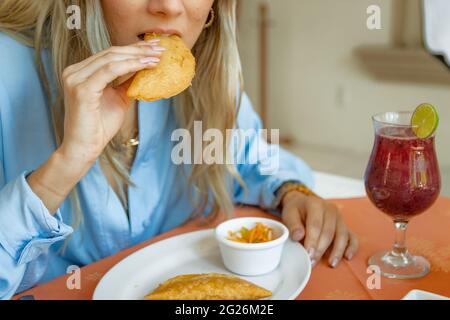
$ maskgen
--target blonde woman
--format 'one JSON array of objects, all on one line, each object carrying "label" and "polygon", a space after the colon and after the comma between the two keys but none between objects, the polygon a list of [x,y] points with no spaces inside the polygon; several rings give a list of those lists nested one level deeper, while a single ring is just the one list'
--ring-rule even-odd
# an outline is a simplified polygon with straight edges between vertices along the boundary
[{"label": "blonde woman", "polygon": [[[278,171],[270,175],[263,174],[261,166],[272,159],[260,159],[255,163],[228,165],[217,163],[176,165],[171,159],[173,131],[179,127],[193,131],[194,121],[202,121],[203,130],[214,127],[224,133],[227,128],[259,129],[261,124],[247,97],[239,87],[241,70],[236,41],[235,0],[77,0],[2,0],[0,7],[0,298],[7,298],[34,285],[64,274],[69,265],[86,265],[179,226],[194,214],[213,216],[220,212],[230,213],[234,204],[240,203],[259,206],[281,216],[295,241],[303,241],[314,264],[319,261],[327,250],[326,260],[334,268],[343,257],[351,259],[357,250],[357,239],[347,228],[335,206],[311,194],[308,189],[313,183],[310,169],[300,160],[281,149]],[[150,103],[132,101],[126,97],[127,78],[138,70],[155,68],[164,49],[156,41],[144,42],[141,35],[147,32],[178,34],[192,50],[197,60],[196,76],[191,88],[174,98]],[[226,145],[238,157],[250,159],[264,141],[256,132],[242,144]],[[82,24],[80,30],[67,28],[68,5],[79,5]]]}]

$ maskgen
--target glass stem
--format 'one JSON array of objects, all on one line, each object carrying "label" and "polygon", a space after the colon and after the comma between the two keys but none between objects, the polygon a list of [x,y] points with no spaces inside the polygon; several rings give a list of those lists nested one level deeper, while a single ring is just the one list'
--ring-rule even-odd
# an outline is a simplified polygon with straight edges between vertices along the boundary
[{"label": "glass stem", "polygon": [[396,229],[395,242],[393,249],[393,254],[397,256],[405,256],[409,253],[408,252],[406,245],[406,232],[408,224],[408,222],[402,221],[394,221],[395,229]]}]

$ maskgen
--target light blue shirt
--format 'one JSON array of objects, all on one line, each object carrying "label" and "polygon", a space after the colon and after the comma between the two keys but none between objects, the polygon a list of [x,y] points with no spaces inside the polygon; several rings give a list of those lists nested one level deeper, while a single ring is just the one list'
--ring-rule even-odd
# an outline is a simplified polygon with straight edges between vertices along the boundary
[{"label": "light blue shirt", "polygon": [[[26,175],[41,166],[54,151],[56,147],[47,100],[34,63],[34,50],[0,32],[0,291],[0,298],[9,299],[16,293],[64,274],[69,265],[84,266],[172,229],[186,221],[193,208],[188,196],[189,192],[186,177],[179,174],[177,167],[171,160],[172,143],[171,134],[177,127],[171,100],[163,100],[151,103],[141,102],[138,106],[140,142],[131,172],[131,179],[137,185],[128,189],[129,217],[101,170],[98,160],[77,185],[84,222],[73,231],[70,198],[65,200],[55,215],[51,215],[40,199],[35,195],[25,179]],[[311,171],[304,162],[280,148],[278,173],[271,175],[261,174],[261,164],[265,159],[254,164],[236,164],[237,170],[248,187],[247,194],[237,182],[232,183],[233,203],[252,204],[269,210],[276,190],[284,181],[293,180],[300,181],[311,187],[313,183]],[[237,121],[238,127],[244,129],[261,129],[261,122],[244,93]],[[251,157],[257,143],[264,143],[259,135],[254,134],[236,151],[239,157]],[[65,251],[58,250],[67,238],[67,247]],[[46,50],[43,54],[48,63],[48,56]]]}]

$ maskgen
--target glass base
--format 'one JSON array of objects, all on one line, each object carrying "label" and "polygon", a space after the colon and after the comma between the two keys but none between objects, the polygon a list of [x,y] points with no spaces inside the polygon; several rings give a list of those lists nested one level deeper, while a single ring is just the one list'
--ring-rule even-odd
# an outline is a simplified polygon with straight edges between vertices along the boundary
[{"label": "glass base", "polygon": [[423,256],[412,256],[409,252],[401,253],[397,253],[389,250],[387,251],[380,252],[369,258],[369,265],[374,265],[380,268],[381,275],[388,278],[401,279],[410,279],[423,277],[429,273],[430,269],[430,264]]}]

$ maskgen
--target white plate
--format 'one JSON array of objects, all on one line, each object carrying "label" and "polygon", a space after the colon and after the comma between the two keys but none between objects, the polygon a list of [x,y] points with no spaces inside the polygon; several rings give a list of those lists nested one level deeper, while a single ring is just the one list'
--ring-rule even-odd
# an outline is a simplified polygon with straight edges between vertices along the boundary
[{"label": "white plate", "polygon": [[[184,234],[164,240],[148,246],[132,254],[120,262],[107,272],[96,287],[93,297],[94,300],[139,300],[152,291],[161,283],[168,279],[181,274],[202,273],[209,273],[213,272],[231,274],[223,264],[218,245],[215,239],[213,229]],[[295,299],[300,293],[308,282],[311,271],[311,263],[306,251],[299,243],[288,240],[285,245],[280,265],[272,272],[265,275],[253,277],[240,277],[272,291],[274,295],[269,299],[280,300],[288,300]]]},{"label": "white plate", "polygon": [[403,300],[450,300],[450,298],[425,291],[421,290],[414,289],[409,292],[406,296],[401,299]]}]

